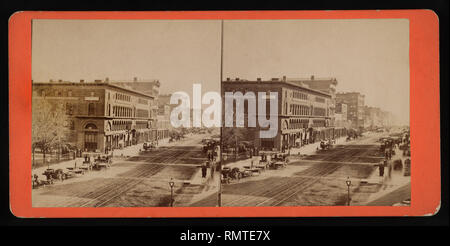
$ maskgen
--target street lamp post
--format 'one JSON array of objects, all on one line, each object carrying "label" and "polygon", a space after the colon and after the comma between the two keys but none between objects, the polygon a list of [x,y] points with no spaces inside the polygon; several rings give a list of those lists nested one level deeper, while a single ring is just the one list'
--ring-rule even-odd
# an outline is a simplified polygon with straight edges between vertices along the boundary
[{"label": "street lamp post", "polygon": [[347,177],[346,184],[348,188],[348,201],[347,205],[350,206],[350,193],[351,179],[350,181],[349,177]]},{"label": "street lamp post", "polygon": [[170,206],[173,207],[173,201],[174,203],[173,194],[173,189],[174,185],[173,178],[171,178],[170,182],[169,180],[169,185],[171,189],[171,195]]}]

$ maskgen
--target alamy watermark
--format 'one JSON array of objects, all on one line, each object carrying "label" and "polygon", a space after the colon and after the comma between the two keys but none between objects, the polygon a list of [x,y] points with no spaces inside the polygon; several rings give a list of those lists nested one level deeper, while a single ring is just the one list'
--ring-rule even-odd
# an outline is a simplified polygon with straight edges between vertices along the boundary
[{"label": "alamy watermark", "polygon": [[[260,128],[260,138],[272,138],[276,136],[278,129],[278,92],[272,92],[268,93],[264,92],[257,92],[257,98],[254,92],[247,92],[244,94],[239,91],[233,92],[225,92],[224,123],[225,127],[257,127],[257,123]],[[201,84],[193,84],[193,93],[192,108],[190,97],[188,93],[180,91],[173,93],[170,99],[170,104],[179,105],[173,109],[170,116],[170,121],[173,127],[221,127],[222,123],[221,119],[222,113],[222,100],[221,95],[217,92],[211,91],[201,95]],[[245,101],[247,101],[247,113],[245,113]],[[202,105],[209,105],[209,106],[202,110]],[[247,126],[245,124],[245,115],[247,115]],[[192,113],[192,126],[191,123],[191,111]]]}]

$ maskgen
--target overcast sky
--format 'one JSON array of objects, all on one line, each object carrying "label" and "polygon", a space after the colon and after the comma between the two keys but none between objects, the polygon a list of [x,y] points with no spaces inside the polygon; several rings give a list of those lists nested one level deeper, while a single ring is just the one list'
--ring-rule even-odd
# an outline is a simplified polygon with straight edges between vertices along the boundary
[{"label": "overcast sky", "polygon": [[287,20],[227,21],[224,30],[224,77],[255,79],[259,77],[266,79],[285,76],[294,78],[301,77],[336,77],[338,81],[337,90],[342,92],[353,91],[362,92],[365,96],[365,104],[371,106],[377,106],[395,113],[402,122],[409,123],[409,23],[407,19],[397,19],[379,20]]},{"label": "overcast sky", "polygon": [[[357,91],[366,95],[365,99],[366,105],[379,107],[392,112],[404,123],[409,123],[409,23],[407,19],[365,20],[226,20],[224,26],[224,77],[251,79],[279,77],[284,75],[288,77],[336,77],[338,81],[337,91]],[[160,80],[162,94],[181,90],[191,94],[193,83],[201,83],[204,91],[219,90],[220,74],[220,21],[212,20],[33,20],[32,76],[34,81],[47,81],[51,79],[62,79],[71,81],[102,79],[108,77],[112,80],[139,78]]]}]

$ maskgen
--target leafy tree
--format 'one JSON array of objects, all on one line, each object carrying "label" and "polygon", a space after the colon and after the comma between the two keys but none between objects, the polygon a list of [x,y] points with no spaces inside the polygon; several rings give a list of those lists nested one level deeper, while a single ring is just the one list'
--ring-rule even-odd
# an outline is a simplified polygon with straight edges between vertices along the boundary
[{"label": "leafy tree", "polygon": [[42,151],[45,164],[45,155],[55,148],[60,148],[65,139],[67,134],[68,118],[65,109],[64,104],[57,102],[51,102],[47,99],[33,95],[32,102],[32,143],[33,159],[35,150],[37,147]]},{"label": "leafy tree", "polygon": [[[235,147],[239,147],[240,143],[243,141],[249,142],[253,142],[254,138],[254,131],[251,129],[247,128],[229,127],[231,128],[225,127],[223,130],[223,141],[224,147],[230,147],[234,148]],[[238,146],[236,146],[236,139],[238,143]]]}]

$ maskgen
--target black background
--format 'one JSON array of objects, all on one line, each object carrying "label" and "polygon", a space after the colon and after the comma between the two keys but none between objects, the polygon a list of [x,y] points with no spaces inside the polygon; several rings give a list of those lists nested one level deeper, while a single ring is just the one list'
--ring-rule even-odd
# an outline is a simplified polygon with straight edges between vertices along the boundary
[{"label": "black background", "polygon": [[[449,226],[448,201],[448,145],[448,112],[447,108],[448,80],[448,22],[449,4],[448,0],[408,1],[294,1],[289,2],[273,1],[246,3],[242,1],[236,3],[211,1],[198,3],[166,1],[161,2],[151,1],[24,1],[2,1],[1,10],[2,17],[1,25],[3,29],[1,42],[4,53],[1,60],[4,62],[0,109],[4,116],[0,118],[1,128],[1,156],[0,187],[1,191],[0,210],[0,225],[18,229],[20,234],[10,234],[14,239],[28,239],[39,243],[61,244],[82,242],[86,243],[98,238],[102,244],[104,239],[112,239],[117,242],[121,239],[128,244],[137,239],[142,244],[166,244],[171,243],[184,244],[179,239],[180,233],[189,230],[196,232],[212,232],[221,233],[225,230],[271,230],[272,244],[287,240],[292,244],[315,244],[324,242],[346,244],[364,244],[369,242],[384,244],[395,240],[404,245],[413,238],[431,233],[442,236],[448,236],[441,229]],[[195,218],[159,219],[29,219],[17,218],[11,214],[9,207],[9,137],[15,137],[9,135],[8,116],[8,19],[16,11],[34,10],[57,11],[103,11],[122,10],[139,11],[166,10],[363,10],[365,9],[431,9],[438,15],[440,24],[440,76],[441,98],[441,159],[442,185],[441,208],[438,214],[428,217],[414,217],[308,218],[209,218],[199,219]],[[438,243],[437,238],[429,236],[423,244]],[[146,226],[139,229],[135,226]],[[129,236],[130,232],[135,236]]]}]

